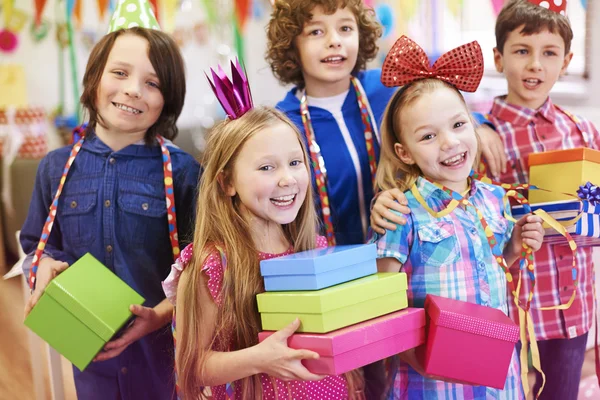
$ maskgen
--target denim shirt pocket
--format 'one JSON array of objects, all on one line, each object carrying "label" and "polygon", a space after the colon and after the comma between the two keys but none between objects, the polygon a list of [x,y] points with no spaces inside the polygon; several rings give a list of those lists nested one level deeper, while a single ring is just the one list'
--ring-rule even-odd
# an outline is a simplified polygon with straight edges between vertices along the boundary
[{"label": "denim shirt pocket", "polygon": [[62,203],[58,208],[57,212],[63,239],[66,244],[73,249],[91,246],[95,240],[95,226],[94,222],[96,219],[94,215],[97,204],[97,193],[93,191],[87,191],[79,193],[66,193],[61,197]]},{"label": "denim shirt pocket", "polygon": [[119,203],[119,229],[124,236],[122,239],[126,242],[141,246],[151,246],[151,243],[165,243],[164,239],[168,237],[168,228],[166,218],[166,201],[164,197],[160,198],[127,190],[121,190],[119,193],[118,205]]},{"label": "denim shirt pocket", "polygon": [[420,224],[417,231],[420,243],[420,256],[421,262],[425,265],[435,267],[440,267],[449,264],[456,263],[460,258],[460,251],[459,244],[457,239],[454,225],[452,221],[435,221],[423,224]]}]

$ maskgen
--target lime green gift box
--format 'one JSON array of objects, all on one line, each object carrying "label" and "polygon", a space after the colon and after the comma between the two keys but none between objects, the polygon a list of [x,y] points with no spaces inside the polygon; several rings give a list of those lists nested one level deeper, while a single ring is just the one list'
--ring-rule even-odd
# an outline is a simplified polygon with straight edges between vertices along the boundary
[{"label": "lime green gift box", "polygon": [[78,368],[83,371],[103,347],[128,321],[132,315],[129,309],[130,304],[142,304],[144,299],[113,273],[88,253],[68,268],[49,283],[40,299],[25,320],[27,326]]},{"label": "lime green gift box", "polygon": [[261,315],[262,326],[263,330],[278,330],[286,326],[296,318],[301,319],[301,325],[297,332],[320,333],[325,333],[371,319],[386,314],[403,309],[408,306],[406,290],[407,286],[406,273],[388,272],[390,273],[379,273],[320,290],[307,291],[266,292],[257,295],[258,308]]}]

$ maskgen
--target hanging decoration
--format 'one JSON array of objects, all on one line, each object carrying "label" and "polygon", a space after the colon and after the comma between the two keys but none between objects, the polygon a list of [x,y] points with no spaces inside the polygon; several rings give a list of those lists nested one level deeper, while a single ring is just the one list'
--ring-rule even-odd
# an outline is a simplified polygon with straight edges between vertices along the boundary
[{"label": "hanging decoration", "polygon": [[212,0],[202,0],[202,4],[206,13],[207,19],[209,23],[211,26],[215,26],[217,22],[217,16],[218,14],[216,8],[216,1]]},{"label": "hanging decoration", "polygon": [[495,16],[499,16],[498,15],[503,7],[504,5],[504,0],[491,0],[493,11]]},{"label": "hanging decoration", "polygon": [[[156,19],[159,25],[159,27],[162,23],[162,14],[160,8],[158,4],[158,0],[149,0]],[[114,9],[114,5],[113,4],[113,9],[110,10],[111,15]],[[119,0],[115,0],[113,1],[117,1]],[[111,0],[112,3],[113,0]]]},{"label": "hanging decoration", "polygon": [[43,10],[44,10],[47,0],[35,0],[35,22],[38,26],[41,22]]},{"label": "hanging decoration", "polygon": [[447,7],[454,18],[459,18],[461,15],[463,3],[463,0],[446,0]]},{"label": "hanging decoration", "polygon": [[587,0],[581,0],[582,8],[583,6],[584,10],[587,10]]},{"label": "hanging decoration", "polygon": [[82,14],[83,0],[75,0],[75,5],[73,13],[74,19],[75,19],[78,30],[81,29],[83,20],[82,18]]},{"label": "hanging decoration", "polygon": [[34,42],[38,43],[42,41],[42,40],[46,38],[50,30],[50,24],[47,19],[42,19],[41,23],[37,24],[33,20],[30,26],[30,33],[32,38]]},{"label": "hanging decoration", "polygon": [[98,13],[101,21],[103,21],[106,14],[106,12],[109,6],[109,0],[97,0]]},{"label": "hanging decoration", "polygon": [[5,15],[5,21],[4,28],[14,33],[19,33],[25,26],[28,19],[28,15],[24,11],[17,9],[13,8],[10,12]]},{"label": "hanging decoration", "polygon": [[386,38],[393,32],[394,26],[394,12],[391,6],[388,4],[383,3],[375,7],[375,12],[378,19],[383,28],[382,38]]},{"label": "hanging decoration", "polygon": [[160,25],[164,31],[169,32],[173,32],[175,29],[175,18],[178,4],[178,0],[161,0],[163,14],[163,18],[160,22]]},{"label": "hanging decoration", "polygon": [[419,5],[419,0],[406,0],[402,1],[393,1],[393,15],[395,16],[396,26],[395,24],[396,29],[393,35],[394,38],[399,37],[403,34],[408,33],[408,24],[410,20],[414,17],[418,9]]},{"label": "hanging decoration", "polygon": [[245,55],[243,34],[244,30],[251,8],[250,0],[235,0],[234,5],[235,6],[234,13],[234,40],[236,52],[240,60],[244,60]]},{"label": "hanging decoration", "polygon": [[16,34],[3,28],[0,32],[0,52],[11,53],[15,51],[18,46],[18,38]]}]

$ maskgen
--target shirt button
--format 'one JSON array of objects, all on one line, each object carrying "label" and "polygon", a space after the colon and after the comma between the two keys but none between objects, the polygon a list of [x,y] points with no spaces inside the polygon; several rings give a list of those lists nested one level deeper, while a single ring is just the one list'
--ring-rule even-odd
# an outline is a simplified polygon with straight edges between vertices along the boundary
[{"label": "shirt button", "polygon": [[72,201],[70,205],[71,208],[75,208],[77,207],[77,203],[76,201]]},{"label": "shirt button", "polygon": [[148,203],[143,203],[142,205],[142,209],[145,211],[147,211],[149,207]]},{"label": "shirt button", "polygon": [[113,248],[111,245],[107,245],[109,246],[106,246],[106,251],[110,253],[112,252]]},{"label": "shirt button", "polygon": [[128,369],[126,367],[122,367],[121,369],[121,373],[123,374],[127,374],[128,373]]},{"label": "shirt button", "polygon": [[116,163],[116,159],[112,158],[110,158],[109,161],[110,164],[113,165]]},{"label": "shirt button", "polygon": [[111,203],[111,201],[109,200],[105,200],[105,207],[110,207]]}]

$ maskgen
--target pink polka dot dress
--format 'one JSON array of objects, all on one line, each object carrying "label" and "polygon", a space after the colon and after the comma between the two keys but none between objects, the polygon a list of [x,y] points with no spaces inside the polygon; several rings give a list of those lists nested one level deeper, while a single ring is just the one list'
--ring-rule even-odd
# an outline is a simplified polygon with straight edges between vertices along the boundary
[{"label": "pink polka dot dress", "polygon": [[[344,376],[330,376],[320,381],[284,381],[270,377],[265,374],[261,374],[261,378],[264,400],[288,399],[341,400],[348,398],[346,382]],[[220,253],[216,248],[206,259],[202,269],[208,276],[208,288],[216,304],[221,305],[220,292],[224,270]],[[191,244],[183,250],[181,255],[172,267],[171,272],[162,285],[167,297],[172,303],[176,305],[176,297],[177,285],[181,273],[189,263],[193,256],[193,248]],[[211,387],[213,400],[226,400],[230,398],[226,385]],[[258,253],[259,260],[263,260],[293,254],[293,249],[291,248],[285,252],[280,254]],[[317,247],[327,247],[326,238],[319,236],[317,240]],[[233,398],[242,400],[241,394],[236,389]]]}]

